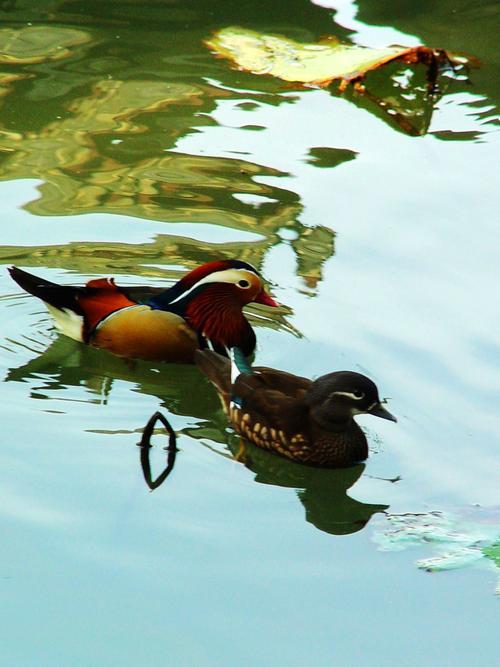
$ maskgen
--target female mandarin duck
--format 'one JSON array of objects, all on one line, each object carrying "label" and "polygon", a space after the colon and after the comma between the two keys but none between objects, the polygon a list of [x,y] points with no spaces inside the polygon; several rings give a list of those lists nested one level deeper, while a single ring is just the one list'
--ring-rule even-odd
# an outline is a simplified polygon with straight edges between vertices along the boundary
[{"label": "female mandarin duck", "polygon": [[263,367],[250,368],[239,350],[231,350],[231,361],[209,350],[200,351],[195,354],[196,363],[215,386],[221,397],[226,412],[232,424],[238,433],[258,446],[299,462],[324,467],[340,467],[352,465],[369,457],[366,436],[353,418],[357,414],[367,413],[393,421],[397,420],[381,404],[376,385],[367,377],[358,373],[343,371],[327,374],[314,381],[281,371]]},{"label": "female mandarin duck", "polygon": [[195,349],[209,346],[224,355],[230,347],[237,346],[248,356],[254,351],[256,342],[255,333],[242,312],[242,307],[253,301],[270,306],[278,305],[264,290],[260,275],[249,263],[236,260],[221,260],[205,264],[191,271],[169,289],[145,287],[118,287],[112,278],[92,279],[84,287],[64,286],[42,279],[15,267],[9,269],[12,278],[25,290],[43,301],[54,318],[56,327],[67,336],[125,357],[159,361],[193,362]]}]

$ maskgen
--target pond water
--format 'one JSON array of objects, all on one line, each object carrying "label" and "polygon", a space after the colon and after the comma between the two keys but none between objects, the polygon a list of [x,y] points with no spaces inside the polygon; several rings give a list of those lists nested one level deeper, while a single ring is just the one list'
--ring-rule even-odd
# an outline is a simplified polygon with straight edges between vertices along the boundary
[{"label": "pond water", "polygon": [[[500,533],[499,504],[500,360],[497,108],[500,101],[500,77],[494,21],[500,13],[497,2],[384,3],[346,0],[289,0],[285,3],[211,1],[16,0],[0,4],[0,190],[3,206],[0,254],[1,390],[0,511],[2,526],[0,664],[7,666],[100,665],[250,666],[257,665],[491,665],[498,661]],[[245,465],[232,457],[237,445],[211,388],[194,367],[128,362],[57,335],[41,302],[22,294],[4,269],[12,263],[51,279],[75,285],[95,276],[113,275],[124,284],[166,284],[197,264],[221,257],[238,257],[259,266],[283,308],[257,325],[259,363],[314,377],[335,369],[354,369],[374,378],[399,424],[359,417],[371,444],[367,464],[340,471],[305,468],[252,448]],[[454,76],[444,73],[434,100],[425,99],[421,67],[390,66],[367,77],[369,95],[300,86],[235,70],[203,45],[214,30],[233,25],[313,43],[326,33],[365,46],[425,44],[475,56],[482,65]],[[179,454],[169,478],[153,492],[146,486],[137,443],[147,418],[160,408],[178,433]],[[165,466],[164,436],[157,434],[150,454],[154,477]]]}]

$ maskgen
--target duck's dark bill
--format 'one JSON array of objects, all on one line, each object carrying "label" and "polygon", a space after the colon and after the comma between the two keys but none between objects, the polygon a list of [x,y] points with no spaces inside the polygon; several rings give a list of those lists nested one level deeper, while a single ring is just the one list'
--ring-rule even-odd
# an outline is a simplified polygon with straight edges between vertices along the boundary
[{"label": "duck's dark bill", "polygon": [[396,416],[394,416],[379,403],[375,405],[375,406],[368,410],[368,413],[378,417],[392,421],[397,422]]}]

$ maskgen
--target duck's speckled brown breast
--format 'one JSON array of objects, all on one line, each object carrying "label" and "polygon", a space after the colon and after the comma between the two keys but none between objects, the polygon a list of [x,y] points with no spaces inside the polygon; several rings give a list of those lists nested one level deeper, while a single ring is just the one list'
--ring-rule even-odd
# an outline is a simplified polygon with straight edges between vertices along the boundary
[{"label": "duck's speckled brown breast", "polygon": [[305,432],[289,433],[284,429],[275,428],[266,423],[253,420],[249,414],[234,405],[226,408],[229,418],[239,434],[261,448],[266,449],[298,462],[325,467],[342,467],[355,464],[366,459],[368,455],[368,448],[366,438],[360,427],[352,419],[346,429],[338,432],[332,432],[312,427]]}]

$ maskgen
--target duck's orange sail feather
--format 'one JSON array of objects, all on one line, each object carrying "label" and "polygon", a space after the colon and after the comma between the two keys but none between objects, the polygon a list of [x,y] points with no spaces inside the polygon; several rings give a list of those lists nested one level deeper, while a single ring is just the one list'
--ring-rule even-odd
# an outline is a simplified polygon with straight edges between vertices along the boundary
[{"label": "duck's orange sail feather", "polygon": [[82,294],[78,296],[78,302],[84,312],[85,318],[85,326],[87,336],[93,331],[98,323],[113,312],[126,307],[136,305],[136,302],[132,301],[122,292],[119,289],[111,278],[102,278],[91,280],[85,284],[87,288],[92,288],[90,292]]}]

